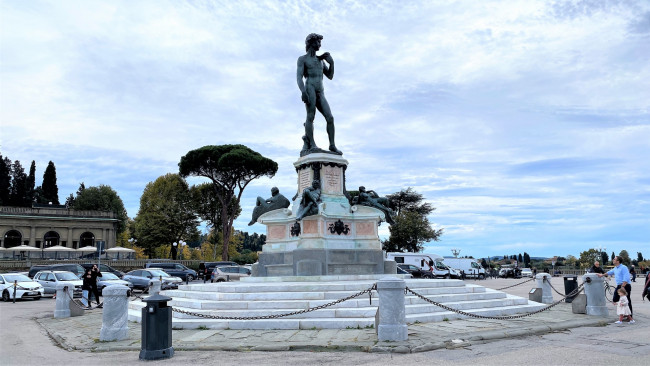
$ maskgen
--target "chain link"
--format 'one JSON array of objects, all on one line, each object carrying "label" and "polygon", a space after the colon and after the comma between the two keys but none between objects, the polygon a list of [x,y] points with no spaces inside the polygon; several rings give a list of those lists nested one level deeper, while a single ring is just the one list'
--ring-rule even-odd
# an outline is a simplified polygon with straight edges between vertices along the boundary
[{"label": "chain link", "polygon": [[534,280],[536,278],[532,277],[534,278],[531,278],[522,282],[512,285],[497,289],[495,290],[499,291],[510,288],[515,287],[522,284],[529,282]]},{"label": "chain link", "polygon": [[229,320],[250,320],[273,319],[306,313],[326,308],[360,296],[367,293],[371,296],[373,290],[376,290],[378,284],[374,283],[371,287],[367,289],[347,297],[328,303],[318,306],[289,313],[267,315],[263,316],[239,317],[220,316],[193,312],[183,310],[172,307],[172,311],[179,313],[202,318]]},{"label": "chain link", "polygon": [[567,297],[574,296],[578,294],[583,288],[584,284],[582,284],[569,294],[565,296],[563,294],[563,298],[541,309],[528,313],[516,315],[504,316],[485,316],[469,313],[461,310],[455,309],[440,303],[436,302],[425,297],[421,295],[406,287],[406,290],[421,299],[433,304],[446,310],[470,317],[483,319],[502,320],[510,320],[517,319],[537,314],[550,309],[553,307],[566,300]]}]

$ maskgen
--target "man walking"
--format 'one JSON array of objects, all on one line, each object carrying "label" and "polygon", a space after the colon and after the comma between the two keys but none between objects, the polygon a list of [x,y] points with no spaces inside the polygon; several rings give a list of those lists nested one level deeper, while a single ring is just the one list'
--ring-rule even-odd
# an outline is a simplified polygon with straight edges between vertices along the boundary
[{"label": "man walking", "polygon": [[[615,256],[613,262],[615,266],[613,269],[609,271],[604,274],[598,273],[597,275],[600,277],[614,275],[617,286],[614,292],[612,301],[616,303],[620,300],[620,296],[618,293],[618,289],[623,288],[626,290],[627,294],[626,296],[628,300],[631,316],[633,316],[633,312],[631,298],[630,272],[626,266],[622,264],[622,260],[620,256]],[[634,320],[630,320],[631,324],[636,322]]]}]

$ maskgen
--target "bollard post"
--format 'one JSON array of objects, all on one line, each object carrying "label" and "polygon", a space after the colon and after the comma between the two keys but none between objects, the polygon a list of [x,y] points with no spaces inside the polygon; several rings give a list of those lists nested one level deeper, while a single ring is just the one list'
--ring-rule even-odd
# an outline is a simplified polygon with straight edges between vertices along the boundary
[{"label": "bollard post", "polygon": [[583,274],[583,279],[585,294],[587,298],[586,303],[586,314],[596,316],[608,316],[609,314],[606,304],[605,290],[604,285],[603,278],[597,276],[597,274],[592,273]]},{"label": "bollard post", "polygon": [[114,341],[128,339],[128,294],[130,290],[127,286],[121,285],[112,285],[104,288],[102,292],[104,299],[103,303],[102,324],[100,332],[100,341]]},{"label": "bollard post", "polygon": [[71,316],[70,303],[73,296],[73,286],[63,283],[58,283],[56,289],[56,301],[55,305],[54,318],[66,318]]},{"label": "bollard post", "polygon": [[552,290],[550,284],[551,279],[551,275],[546,273],[542,273],[535,276],[536,279],[537,287],[542,289],[542,293],[541,302],[547,304],[553,303],[553,297]]},{"label": "bollard post", "polygon": [[154,280],[151,282],[149,293],[150,296],[157,295],[161,292],[162,285],[162,281]]},{"label": "bollard post", "polygon": [[141,350],[139,356],[140,360],[152,360],[170,358],[174,355],[174,350],[172,346],[172,308],[167,306],[167,302],[172,300],[172,298],[156,294],[143,300],[147,305],[142,308],[141,343]]},{"label": "bollard post", "polygon": [[377,290],[379,297],[379,305],[376,318],[376,328],[379,341],[404,341],[408,339],[408,329],[405,318],[405,280],[392,277],[387,277],[377,281]]},{"label": "bollard post", "polygon": [[13,290],[13,302],[15,305],[16,300],[17,284],[17,280],[14,281]]}]

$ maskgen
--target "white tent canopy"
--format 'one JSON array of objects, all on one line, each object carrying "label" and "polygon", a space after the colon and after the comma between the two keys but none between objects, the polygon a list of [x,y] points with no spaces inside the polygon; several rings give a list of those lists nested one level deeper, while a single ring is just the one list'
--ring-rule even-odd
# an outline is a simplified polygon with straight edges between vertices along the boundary
[{"label": "white tent canopy", "polygon": [[14,246],[16,247],[7,248],[7,251],[15,251],[13,252],[20,251],[40,251],[41,249],[27,245],[26,245],[22,244],[24,245]]},{"label": "white tent canopy", "polygon": [[111,248],[106,250],[107,253],[135,253],[135,250],[118,246]]},{"label": "white tent canopy", "polygon": [[98,249],[92,246],[86,246],[77,249],[78,252],[96,252],[97,250]]},{"label": "white tent canopy", "polygon": [[56,252],[54,251],[63,252],[69,252],[74,251],[74,249],[66,247],[64,247],[60,245],[54,245],[56,246],[51,246],[43,249],[43,251],[48,252]]}]

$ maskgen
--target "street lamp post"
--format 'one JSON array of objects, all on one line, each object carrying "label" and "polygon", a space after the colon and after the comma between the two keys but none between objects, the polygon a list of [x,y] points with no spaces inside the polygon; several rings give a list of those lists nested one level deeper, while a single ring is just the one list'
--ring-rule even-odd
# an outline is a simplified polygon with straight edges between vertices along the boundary
[{"label": "street lamp post", "polygon": [[455,258],[457,258],[461,250],[459,249],[454,249],[456,248],[452,249],[451,248],[452,254],[453,254]]}]

